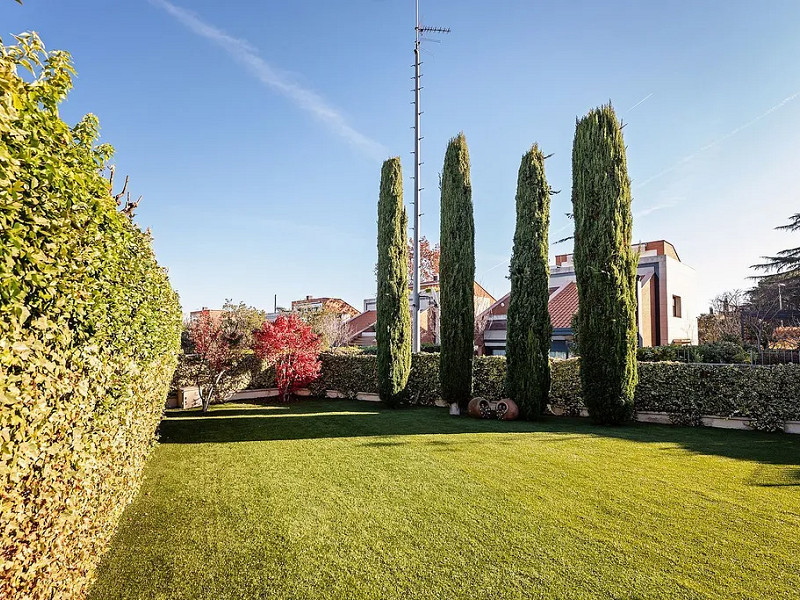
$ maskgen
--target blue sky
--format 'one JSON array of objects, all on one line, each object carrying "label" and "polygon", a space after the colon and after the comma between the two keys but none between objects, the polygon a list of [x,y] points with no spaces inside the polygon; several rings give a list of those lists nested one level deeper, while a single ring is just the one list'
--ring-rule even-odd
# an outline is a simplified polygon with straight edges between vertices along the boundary
[{"label": "blue sky", "polygon": [[[412,200],[412,81],[414,7],[412,0],[295,1],[130,0],[125,2],[26,0],[23,6],[7,0],[0,4],[0,34],[7,43],[13,33],[36,30],[50,49],[66,49],[73,55],[79,77],[61,115],[71,123],[88,111],[100,116],[103,140],[115,145],[117,172],[130,175],[133,193],[144,195],[136,221],[153,229],[157,254],[181,296],[184,310],[221,305],[226,297],[270,309],[275,293],[281,305],[306,295],[342,297],[356,306],[374,293],[376,206],[381,160],[397,154],[403,158],[407,202]],[[463,129],[471,151],[478,280],[498,297],[508,290],[507,267],[513,236],[516,175],[521,155],[535,141],[548,153],[547,174],[553,188],[551,240],[570,235],[571,147],[576,116],[611,99],[624,123],[634,201],[634,240],[666,239],[674,243],[683,261],[698,270],[700,307],[717,292],[743,286],[757,257],[797,243],[790,235],[771,230],[799,209],[800,121],[800,4],[795,0],[642,2],[422,0],[423,23],[452,27],[452,33],[426,45],[423,57],[423,234],[438,240],[438,177],[447,140]],[[551,255],[572,250],[567,242],[551,249]]]}]

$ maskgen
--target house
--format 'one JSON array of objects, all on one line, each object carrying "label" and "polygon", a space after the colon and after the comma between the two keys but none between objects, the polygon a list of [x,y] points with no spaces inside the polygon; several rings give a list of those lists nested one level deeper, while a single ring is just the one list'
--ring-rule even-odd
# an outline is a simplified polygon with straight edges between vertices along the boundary
[{"label": "house", "polygon": [[[438,344],[440,340],[439,333],[439,280],[429,281],[420,283],[420,313],[419,317],[420,331],[420,340],[422,344]],[[377,302],[376,298],[364,299],[364,313],[350,320],[351,328],[351,344],[362,346],[375,345],[375,330]],[[495,298],[478,283],[474,282],[474,292],[475,314],[478,315],[484,312],[495,302]],[[411,311],[413,298],[409,294],[409,308]],[[362,329],[362,325],[371,320],[370,325]]]},{"label": "house", "polygon": [[[665,239],[633,245],[639,257],[637,272],[637,314],[639,346],[655,346],[673,344],[697,344],[695,270],[682,262],[673,245]],[[556,264],[550,268],[548,308],[553,329],[551,341],[551,356],[568,357],[570,345],[573,339],[572,319],[578,309],[578,292],[572,254],[563,254],[555,257]],[[479,352],[487,354],[505,354],[508,301],[510,294],[506,294],[489,308],[481,317],[486,323],[482,338],[478,340]]]},{"label": "house", "polygon": [[[363,347],[376,345],[376,335],[377,311],[373,309],[364,312],[348,321],[348,341],[349,345]],[[428,328],[426,319],[420,318],[420,339],[422,344],[432,344],[436,343],[436,339],[434,335]]]},{"label": "house", "polygon": [[291,312],[319,311],[323,311],[342,316],[343,319],[349,319],[359,314],[358,309],[341,299],[324,297],[322,298],[315,298],[307,295],[305,299],[297,300],[291,302]]}]

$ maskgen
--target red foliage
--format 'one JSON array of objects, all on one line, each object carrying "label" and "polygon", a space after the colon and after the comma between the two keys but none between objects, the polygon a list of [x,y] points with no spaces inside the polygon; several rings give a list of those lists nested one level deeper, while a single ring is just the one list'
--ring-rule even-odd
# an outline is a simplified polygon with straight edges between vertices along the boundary
[{"label": "red foliage", "polygon": [[289,316],[279,316],[273,323],[265,322],[260,330],[255,333],[254,351],[257,356],[275,366],[278,391],[285,401],[290,395],[318,378],[321,366],[318,357],[321,347],[321,340],[312,330],[310,326],[305,323],[297,316],[293,314]]},{"label": "red foliage", "polygon": [[213,371],[220,372],[227,368],[231,355],[231,348],[225,337],[219,321],[211,318],[208,312],[204,312],[189,325],[189,335],[197,354],[201,355]]},{"label": "red foliage", "polygon": [[[420,240],[420,273],[421,281],[426,282],[437,280],[439,276],[440,247],[438,243],[433,247],[424,235]],[[414,251],[413,240],[409,240],[409,273],[411,278],[413,271]]]}]

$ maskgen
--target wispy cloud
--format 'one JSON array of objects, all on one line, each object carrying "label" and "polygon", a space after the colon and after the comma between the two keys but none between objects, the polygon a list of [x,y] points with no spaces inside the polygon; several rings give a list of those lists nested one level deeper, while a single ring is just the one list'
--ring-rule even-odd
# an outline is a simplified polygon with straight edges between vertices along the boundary
[{"label": "wispy cloud", "polygon": [[350,144],[372,158],[383,158],[389,154],[384,146],[353,128],[341,113],[323,98],[314,92],[303,87],[275,69],[259,55],[257,49],[248,42],[231,36],[220,29],[200,19],[197,15],[166,0],[149,0],[152,4],[160,8],[173,17],[187,29],[217,45],[235,60],[247,68],[254,77],[267,87],[285,96],[297,106],[309,113]]},{"label": "wispy cloud", "polygon": [[487,269],[477,276],[477,278],[481,278],[482,277],[488,273],[500,267],[506,265],[506,267],[509,263],[510,259],[510,257],[502,261]]},{"label": "wispy cloud", "polygon": [[633,110],[642,104],[649,99],[654,96],[654,93],[651,93],[639,101],[629,108],[626,112],[629,112]]},{"label": "wispy cloud", "polygon": [[649,207],[648,207],[634,213],[634,218],[639,218],[647,216],[655,212],[666,209],[674,207],[676,203],[665,203]]},{"label": "wispy cloud", "polygon": [[638,184],[637,188],[642,188],[653,181],[691,161],[704,152],[714,147],[752,126],[758,122],[789,103],[800,97],[800,91],[798,91],[779,102],[754,118],[740,125],[724,135],[716,139],[702,147],[693,153],[684,157],[671,166],[666,168]]}]

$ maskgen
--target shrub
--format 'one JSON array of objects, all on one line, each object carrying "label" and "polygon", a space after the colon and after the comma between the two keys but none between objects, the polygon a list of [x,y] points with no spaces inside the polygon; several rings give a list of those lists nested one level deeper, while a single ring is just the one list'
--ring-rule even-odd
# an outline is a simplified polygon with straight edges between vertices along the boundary
[{"label": "shrub", "polygon": [[[153,444],[180,343],[181,313],[178,298],[152,252],[150,237],[118,210],[107,180],[100,174],[113,150],[107,145],[97,145],[99,122],[91,114],[71,128],[58,117],[58,106],[71,87],[72,67],[68,53],[46,53],[36,35],[24,35],[15,46],[0,46],[0,313],[0,489],[0,553],[3,557],[0,598],[82,598],[123,510],[139,490],[142,470]],[[24,68],[32,73],[24,78],[16,73]]]},{"label": "shrub", "polygon": [[411,325],[408,304],[408,274],[407,215],[403,205],[402,172],[399,158],[393,158],[383,162],[378,207],[377,319],[376,323],[377,361],[379,392],[381,399],[391,405],[396,405],[405,399],[411,359]]},{"label": "shrub", "polygon": [[313,332],[311,326],[302,321],[296,314],[286,316],[281,315],[273,322],[266,321],[262,325],[261,329],[254,334],[254,352],[257,357],[274,367],[277,388],[280,396],[284,401],[288,401],[293,393],[316,380],[320,373],[321,365],[318,358],[321,344],[320,336]]},{"label": "shrub", "polygon": [[641,347],[637,349],[637,360],[641,362],[678,361],[681,349],[685,350],[686,346],[667,345],[665,346]]},{"label": "shrub", "polygon": [[530,419],[540,416],[547,402],[550,385],[549,355],[552,328],[548,308],[549,286],[548,236],[550,204],[550,188],[545,178],[544,157],[538,146],[534,145],[522,158],[518,174],[518,184],[516,198],[516,227],[510,267],[511,290],[508,311],[507,354],[509,395],[517,403],[522,417]]},{"label": "shrub", "polygon": [[220,322],[211,318],[209,312],[204,312],[189,325],[189,337],[195,352],[193,359],[189,364],[201,401],[203,413],[207,412],[211,403],[224,398],[230,393],[235,380],[231,375],[239,352],[233,348],[224,332]]},{"label": "shrub", "polygon": [[474,350],[474,288],[475,270],[474,247],[474,226],[469,156],[465,137],[462,133],[450,140],[446,151],[441,181],[441,202],[440,241],[441,245],[440,268],[440,326],[441,336],[440,377],[443,399],[450,404],[457,404],[464,410],[471,397],[472,361]]},{"label": "shrub", "polygon": [[642,362],[657,362],[664,361],[698,363],[714,363],[741,364],[750,362],[750,355],[741,345],[726,341],[720,341],[693,346],[675,345],[637,348],[637,361]]},{"label": "shrub", "polygon": [[700,362],[709,363],[726,363],[731,364],[742,363],[746,363],[750,361],[749,353],[745,351],[741,345],[727,341],[716,342],[704,344],[697,347],[700,355]]},{"label": "shrub", "polygon": [[623,422],[631,416],[637,376],[636,365],[637,330],[636,317],[636,274],[637,256],[632,249],[632,225],[630,183],[627,173],[625,146],[620,125],[612,107],[607,105],[591,111],[577,123],[573,149],[573,186],[572,195],[575,224],[574,261],[580,308],[578,313],[579,349],[582,360],[581,374],[584,399],[593,419],[600,424],[614,424]]}]

